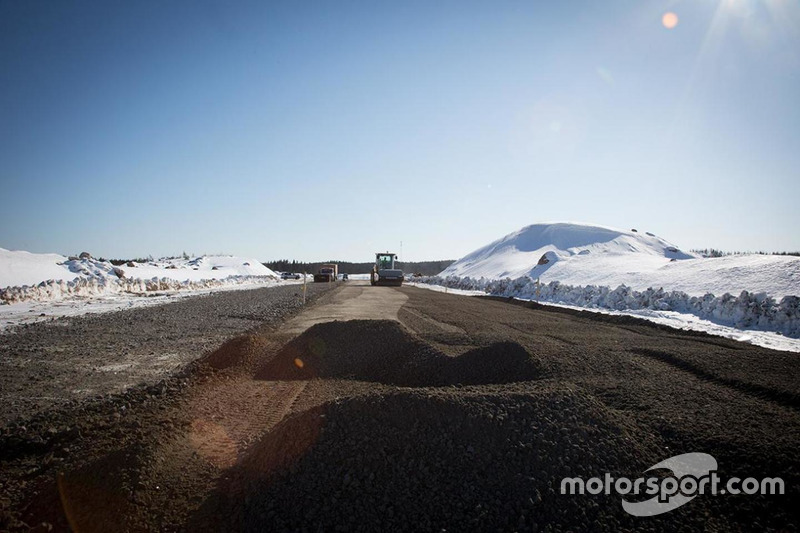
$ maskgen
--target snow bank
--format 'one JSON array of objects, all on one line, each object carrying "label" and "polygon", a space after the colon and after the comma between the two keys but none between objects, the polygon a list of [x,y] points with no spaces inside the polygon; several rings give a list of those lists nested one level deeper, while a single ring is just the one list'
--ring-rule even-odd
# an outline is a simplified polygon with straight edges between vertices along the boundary
[{"label": "snow bank", "polygon": [[754,329],[779,333],[794,338],[800,337],[800,297],[793,295],[784,296],[778,301],[762,292],[756,293],[742,291],[738,297],[727,293],[719,296],[709,293],[702,296],[693,296],[681,291],[648,288],[642,292],[621,284],[615,289],[605,286],[574,286],[555,281],[539,284],[528,276],[495,280],[490,279],[453,276],[432,276],[413,279],[416,283],[433,284],[461,290],[481,291],[490,295],[548,302],[592,309],[605,309],[618,311],[647,309],[685,313],[720,324],[742,329]]},{"label": "snow bank", "polygon": [[57,254],[36,254],[24,251],[9,251],[0,247],[0,288],[36,284],[42,281],[53,279],[57,280],[72,279],[76,276],[62,265],[68,258]]},{"label": "snow bank", "polygon": [[72,297],[83,297],[125,293],[136,294],[155,292],[192,290],[250,284],[255,284],[271,282],[274,278],[262,276],[231,276],[221,279],[207,279],[195,281],[190,280],[180,281],[165,277],[159,278],[155,277],[147,280],[138,279],[76,278],[72,281],[54,280],[49,280],[33,286],[11,287],[0,289],[0,300],[8,304],[18,303],[26,301],[44,301],[59,300]]},{"label": "snow bank", "polygon": [[653,234],[642,231],[627,231],[599,226],[571,223],[552,223],[527,226],[471,253],[454,263],[439,275],[496,279],[528,277],[547,283],[554,281],[576,286],[594,285],[612,287],[622,285],[643,292],[650,287],[663,287],[698,297],[707,294],[738,294],[744,291],[767,294],[775,298],[800,294],[800,258],[779,256],[743,255],[714,258],[703,258],[682,251],[675,245]]},{"label": "snow bank", "polygon": [[727,326],[775,332],[796,338],[800,336],[800,257],[749,255],[704,258],[681,251],[677,246],[649,232],[575,223],[544,223],[530,225],[476,250],[454,263],[438,276],[420,279],[421,283],[436,284],[455,289],[481,291],[487,294],[535,300],[590,309],[621,311],[649,310],[682,313]]},{"label": "snow bank", "polygon": [[0,288],[0,303],[12,304],[27,301],[49,301],[70,298],[124,293],[139,294],[160,291],[179,291],[271,282],[279,279],[275,273],[256,260],[230,256],[205,256],[194,258],[160,260],[116,266],[107,261],[99,261],[86,254],[79,258],[73,257],[69,258],[55,254],[34,254],[26,252],[4,250],[0,248]]}]

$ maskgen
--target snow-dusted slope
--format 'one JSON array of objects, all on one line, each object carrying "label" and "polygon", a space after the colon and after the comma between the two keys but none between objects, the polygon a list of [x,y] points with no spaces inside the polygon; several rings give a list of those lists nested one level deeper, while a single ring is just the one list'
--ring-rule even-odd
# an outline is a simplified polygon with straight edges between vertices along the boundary
[{"label": "snow-dusted slope", "polygon": [[593,285],[615,287],[623,285],[640,291],[651,287],[684,292],[689,295],[699,296],[709,293],[720,295],[725,293],[738,294],[742,291],[764,292],[775,298],[800,294],[800,258],[792,257],[748,255],[717,258],[702,258],[682,251],[664,239],[643,231],[634,232],[593,225],[569,223],[533,224],[466,255],[439,275],[443,277],[451,276],[496,279],[527,276],[545,283],[553,281],[579,286]]},{"label": "snow-dusted slope", "polygon": [[[475,251],[456,262],[438,276],[417,279],[420,283],[503,296],[616,312],[622,312],[660,321],[678,322],[689,328],[713,332],[719,325],[747,332],[740,336],[765,346],[796,350],[800,344],[795,339],[800,339],[800,257],[742,255],[719,258],[703,258],[681,251],[674,245],[650,233],[571,223],[532,224]],[[780,339],[781,335],[794,338],[787,344]]]},{"label": "snow-dusted slope", "polygon": [[9,251],[0,247],[0,288],[37,284],[42,281],[51,280],[71,280],[77,276],[61,264],[68,258],[57,254],[37,254],[24,251]]},{"label": "snow-dusted slope", "polygon": [[109,294],[202,289],[220,286],[270,282],[278,279],[276,274],[257,260],[232,256],[206,256],[190,259],[169,259],[115,266],[109,262],[97,260],[90,257],[69,258],[56,254],[37,254],[21,251],[11,251],[0,248],[0,303],[14,303],[31,300],[42,301],[58,300],[72,296],[93,296]]},{"label": "snow-dusted slope", "polygon": [[97,260],[92,258],[70,258],[57,254],[39,254],[22,251],[10,251],[0,247],[0,288],[39,284],[44,281],[71,281],[77,278],[119,278],[118,271],[127,279],[140,279],[165,278],[177,281],[198,281],[212,279],[223,279],[233,276],[277,276],[274,272],[256,260],[232,256],[205,256],[189,259],[179,259],[160,260],[144,263],[132,263],[115,268],[110,262]]}]

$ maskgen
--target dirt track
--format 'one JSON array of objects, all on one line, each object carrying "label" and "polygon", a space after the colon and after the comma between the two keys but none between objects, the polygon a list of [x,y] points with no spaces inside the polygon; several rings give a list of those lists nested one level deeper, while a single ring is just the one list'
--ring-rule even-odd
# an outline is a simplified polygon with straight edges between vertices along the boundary
[{"label": "dirt track", "polygon": [[[800,357],[698,334],[680,332],[621,317],[607,317],[481,298],[453,296],[414,288],[378,288],[352,283],[322,297],[318,304],[280,326],[261,326],[230,340],[169,381],[108,398],[78,402],[2,428],[3,511],[0,529],[23,529],[43,522],[57,530],[103,531],[112,530],[553,530],[796,530],[799,522],[794,504],[800,480],[800,415]],[[571,496],[558,493],[564,476],[638,476],[657,461],[685,452],[706,452],[717,458],[721,478],[782,476],[788,489],[785,496],[700,496],[677,510],[658,517],[636,518],[623,513],[618,496]]]}]

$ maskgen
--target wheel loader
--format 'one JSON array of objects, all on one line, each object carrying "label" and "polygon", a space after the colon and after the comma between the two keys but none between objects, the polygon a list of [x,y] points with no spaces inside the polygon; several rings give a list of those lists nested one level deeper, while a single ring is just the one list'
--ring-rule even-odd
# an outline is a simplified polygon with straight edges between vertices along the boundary
[{"label": "wheel loader", "polygon": [[376,259],[370,276],[371,285],[386,286],[401,286],[404,279],[404,274],[402,270],[395,268],[395,263],[397,260],[397,255],[388,251],[383,253],[376,253]]}]

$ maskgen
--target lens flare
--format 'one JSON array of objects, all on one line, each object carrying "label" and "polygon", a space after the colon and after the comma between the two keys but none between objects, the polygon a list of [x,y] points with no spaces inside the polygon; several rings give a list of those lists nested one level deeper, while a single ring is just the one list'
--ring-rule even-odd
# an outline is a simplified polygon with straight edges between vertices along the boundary
[{"label": "lens flare", "polygon": [[678,17],[675,13],[671,12],[666,12],[662,17],[662,23],[664,27],[668,29],[672,29],[677,26],[679,21]]},{"label": "lens flare", "polygon": [[203,459],[220,468],[227,468],[235,464],[237,457],[237,447],[224,427],[212,421],[200,418],[192,420],[189,442],[194,449]]}]

